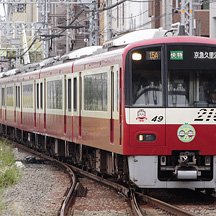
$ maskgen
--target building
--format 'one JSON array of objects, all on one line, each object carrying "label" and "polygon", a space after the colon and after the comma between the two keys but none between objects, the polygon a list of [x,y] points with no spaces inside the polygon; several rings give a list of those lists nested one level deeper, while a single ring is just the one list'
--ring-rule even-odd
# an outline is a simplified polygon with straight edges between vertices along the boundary
[{"label": "building", "polygon": [[210,37],[212,38],[216,38],[216,2],[211,2],[213,3],[209,3],[210,7]]},{"label": "building", "polygon": [[[172,1],[168,0],[142,1],[137,0],[133,1],[124,1],[120,4],[116,6],[111,9],[104,12],[104,22],[101,23],[101,33],[105,40],[128,31],[143,29],[154,28],[161,28],[168,30],[172,29],[172,24],[181,22],[181,5],[182,1],[174,0]],[[208,1],[204,1],[201,5],[199,0],[189,0],[185,2],[192,5],[192,13],[188,12],[192,18],[194,16],[194,21],[190,23],[193,29],[193,35],[196,35],[208,37],[209,35],[209,5]],[[107,6],[116,4],[116,2],[122,2],[120,1],[108,0]]]},{"label": "building", "polygon": [[0,55],[1,65],[6,71],[9,67],[13,67],[13,63],[17,68],[21,64],[27,64],[37,62],[50,56],[62,55],[74,49],[84,47],[88,45],[87,41],[85,39],[87,34],[89,34],[89,27],[88,23],[89,19],[88,14],[83,9],[88,9],[85,4],[78,2],[53,0],[49,1],[37,0],[26,0],[24,4],[23,2],[14,0],[9,2],[5,1],[1,4],[4,5],[5,17],[0,23]]},{"label": "building", "polygon": [[[101,42],[108,40],[113,37],[120,34],[128,32],[134,30],[142,29],[151,28],[151,17],[149,17],[149,3],[146,1],[128,1],[108,0],[106,1],[102,1],[101,4],[105,4],[107,6],[103,7],[106,9],[102,15],[103,16],[103,20],[101,20],[100,30]],[[122,2],[121,5],[117,3]],[[109,9],[106,8],[111,8]]]},{"label": "building", "polygon": [[[10,4],[5,2],[4,5],[5,18],[0,22],[1,28],[0,35],[1,33],[0,42],[0,48],[1,52],[0,53],[1,59],[7,60],[8,64],[3,66],[6,70],[14,65],[18,66],[21,64],[27,64],[31,62],[36,62],[42,59],[42,50],[40,41],[36,41],[37,31],[37,27],[38,15],[36,1],[32,1],[32,4],[28,4],[17,2]],[[28,48],[31,46],[30,50]],[[35,43],[32,42],[35,40]],[[19,55],[24,54],[21,56]]]},{"label": "building", "polygon": [[[11,0],[15,3],[9,4],[4,1],[6,12],[6,21],[0,21],[1,28],[0,33],[1,37],[0,44],[0,53],[1,67],[5,67],[8,62],[16,61],[16,65],[37,62],[47,57],[61,55],[86,46],[95,45],[101,45],[106,41],[116,36],[135,30],[155,28],[162,28],[168,30],[172,29],[172,23],[181,23],[181,4],[183,0],[163,0],[145,1],[135,0],[131,1],[121,0],[81,0],[77,1],[69,0],[65,1],[57,0],[51,0],[47,1],[39,0],[25,0],[25,3],[15,0]],[[193,3],[190,15],[195,21],[190,23],[193,35],[216,37],[216,2],[210,3],[204,0],[201,5],[199,0],[184,0],[188,3]],[[22,57],[16,57],[22,54]]]}]

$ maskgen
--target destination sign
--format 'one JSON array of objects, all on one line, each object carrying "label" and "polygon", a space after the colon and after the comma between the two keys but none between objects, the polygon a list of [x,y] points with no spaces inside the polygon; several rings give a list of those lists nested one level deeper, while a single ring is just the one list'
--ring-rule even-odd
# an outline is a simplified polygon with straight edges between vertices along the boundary
[{"label": "destination sign", "polygon": [[216,60],[216,45],[212,45],[208,44],[209,45],[197,44],[172,44],[167,46],[167,55],[168,69],[173,70],[179,69],[180,70],[187,70],[191,69],[196,70],[208,70],[212,69],[215,70]]},{"label": "destination sign", "polygon": [[198,51],[195,51],[194,54],[194,59],[216,59],[216,52],[212,52],[204,51],[205,52],[201,51],[202,52]]},{"label": "destination sign", "polygon": [[161,51],[146,51],[146,60],[161,60]]}]

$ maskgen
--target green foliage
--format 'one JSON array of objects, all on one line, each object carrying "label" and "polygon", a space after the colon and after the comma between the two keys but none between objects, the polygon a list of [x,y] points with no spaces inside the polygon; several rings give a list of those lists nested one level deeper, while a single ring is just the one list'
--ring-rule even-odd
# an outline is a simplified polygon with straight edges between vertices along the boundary
[{"label": "green foliage", "polygon": [[2,142],[4,143],[0,142],[0,188],[7,187],[16,183],[20,179],[21,175],[18,168],[15,165],[15,161],[13,151],[11,146],[6,143],[6,141]]}]

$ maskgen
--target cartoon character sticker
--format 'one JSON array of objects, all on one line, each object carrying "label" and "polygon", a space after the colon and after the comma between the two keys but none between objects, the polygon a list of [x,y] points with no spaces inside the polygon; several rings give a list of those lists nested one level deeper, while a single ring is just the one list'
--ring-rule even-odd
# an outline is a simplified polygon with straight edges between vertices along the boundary
[{"label": "cartoon character sticker", "polygon": [[193,126],[187,123],[183,124],[185,125],[182,125],[178,128],[177,135],[179,139],[183,142],[187,143],[192,141],[195,137],[196,136],[196,132]]},{"label": "cartoon character sticker", "polygon": [[137,120],[140,122],[144,122],[144,120],[147,120],[146,115],[146,111],[144,109],[140,109],[139,111],[138,109],[136,121]]}]

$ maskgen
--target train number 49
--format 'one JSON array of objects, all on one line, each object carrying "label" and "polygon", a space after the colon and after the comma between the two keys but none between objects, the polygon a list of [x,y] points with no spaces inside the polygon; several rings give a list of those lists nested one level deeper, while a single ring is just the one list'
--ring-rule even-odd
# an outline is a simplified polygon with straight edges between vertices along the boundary
[{"label": "train number 49", "polygon": [[154,119],[153,117],[151,121],[156,122],[161,122],[163,120],[163,116],[155,116]]}]

